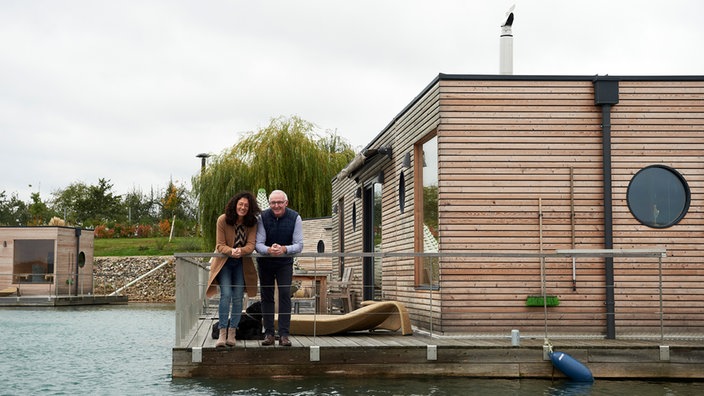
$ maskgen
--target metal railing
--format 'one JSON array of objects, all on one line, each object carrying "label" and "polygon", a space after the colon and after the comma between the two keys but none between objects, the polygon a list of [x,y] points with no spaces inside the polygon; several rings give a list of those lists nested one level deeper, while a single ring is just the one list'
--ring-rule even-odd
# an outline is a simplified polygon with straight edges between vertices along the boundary
[{"label": "metal railing", "polygon": [[[527,308],[518,304],[514,307],[497,307],[493,312],[490,305],[480,308],[456,305],[448,307],[449,298],[442,293],[461,295],[472,288],[473,279],[468,278],[463,281],[439,279],[437,288],[421,288],[405,283],[406,291],[399,291],[398,284],[392,292],[384,291],[384,298],[394,299],[407,304],[414,324],[429,332],[431,336],[454,335],[462,332],[443,324],[459,318],[470,323],[501,321],[509,324],[513,318],[531,322],[533,335],[538,336],[543,321],[545,336],[553,328],[558,328],[565,319],[587,317],[597,322],[604,322],[609,318],[602,305],[574,302],[582,297],[578,292],[568,296],[566,290],[572,290],[574,273],[567,268],[561,268],[571,258],[586,261],[607,257],[622,258],[625,262],[632,258],[640,262],[649,262],[649,274],[641,276],[646,280],[638,280],[638,286],[642,293],[648,293],[647,302],[625,302],[632,305],[619,309],[618,315],[624,318],[623,322],[648,321],[650,336],[664,338],[666,323],[672,323],[671,328],[686,326],[687,318],[694,319],[690,328],[697,333],[704,333],[704,310],[699,307],[684,308],[674,305],[666,306],[664,296],[668,296],[672,304],[676,303],[677,286],[663,278],[663,258],[667,256],[665,249],[569,249],[543,253],[453,252],[431,253],[399,252],[359,253],[302,253],[292,256],[314,258],[318,260],[331,260],[335,269],[340,259],[345,259],[345,266],[359,264],[359,259],[370,257],[377,259],[393,258],[413,266],[413,260],[404,260],[419,257],[439,258],[441,267],[441,275],[449,264],[476,262],[486,257],[491,262],[503,260],[521,262],[540,262],[540,274],[535,273],[535,279],[530,282],[537,294],[543,294],[544,307]],[[184,340],[206,313],[208,302],[205,296],[205,288],[208,277],[208,266],[202,260],[219,255],[212,253],[176,253],[177,288],[176,303],[177,320],[176,345],[184,345],[189,340]],[[564,307],[547,307],[547,294],[554,294],[559,287],[569,300]],[[581,289],[597,288],[586,283],[598,284],[602,294],[605,287],[623,288],[621,277],[618,285],[605,285],[603,278],[579,281]],[[414,293],[410,301],[403,301],[408,292]],[[441,327],[440,333],[433,335],[433,326]],[[594,331],[584,331],[592,336],[604,336]],[[505,288],[517,283],[508,278]],[[619,299],[628,300],[629,296],[618,295]],[[652,333],[659,323],[659,334]],[[595,277],[579,273],[584,278]],[[700,296],[704,301],[704,288]],[[653,259],[657,260],[657,267],[653,264]],[[489,287],[484,284],[473,287]],[[476,264],[474,270],[482,265]]]},{"label": "metal railing", "polygon": [[11,288],[16,287],[15,297],[29,296],[53,298],[58,297],[70,297],[91,295],[95,281],[95,275],[92,273],[80,273],[77,278],[75,272],[63,273],[38,273],[34,272],[30,273],[18,273],[0,273],[0,279],[4,280],[0,289]]},{"label": "metal railing", "polygon": [[187,255],[176,255],[176,286],[175,337],[175,345],[179,345],[194,326],[198,320],[207,310],[206,288],[209,272],[209,268],[207,263],[200,262],[194,259],[200,258],[211,257],[218,255],[210,253],[211,254]]}]

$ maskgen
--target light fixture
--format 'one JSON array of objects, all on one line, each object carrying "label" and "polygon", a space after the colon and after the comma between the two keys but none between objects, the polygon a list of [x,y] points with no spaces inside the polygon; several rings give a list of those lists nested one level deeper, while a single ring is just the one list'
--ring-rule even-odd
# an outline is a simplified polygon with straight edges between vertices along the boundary
[{"label": "light fixture", "polygon": [[196,155],[196,157],[201,159],[201,171],[204,171],[206,166],[206,159],[210,157],[211,155],[212,154],[204,153],[200,153]]},{"label": "light fixture", "polygon": [[361,187],[358,187],[355,193],[355,197],[357,198],[361,198],[362,194],[362,192]]},{"label": "light fixture", "polygon": [[411,153],[409,152],[407,152],[404,157],[403,159],[403,163],[402,164],[403,168],[410,168],[411,166]]}]

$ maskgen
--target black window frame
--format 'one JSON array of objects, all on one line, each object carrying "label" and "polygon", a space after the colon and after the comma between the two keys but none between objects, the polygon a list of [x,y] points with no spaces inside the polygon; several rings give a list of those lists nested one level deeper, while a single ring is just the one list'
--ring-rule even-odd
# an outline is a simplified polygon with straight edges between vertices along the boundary
[{"label": "black window frame", "polygon": [[[658,229],[662,229],[671,227],[679,223],[687,214],[691,201],[691,192],[687,182],[683,175],[673,168],[669,166],[661,164],[654,164],[643,168],[636,172],[629,182],[626,195],[626,201],[631,215],[640,223],[648,227]],[[684,201],[682,209],[678,215],[661,224],[656,223],[648,220],[638,214],[642,211],[636,208],[635,203],[631,201],[636,198],[631,196],[634,187],[634,183],[639,181],[639,177],[647,177],[646,173],[654,169],[664,170],[671,174],[680,184],[684,191]]]}]

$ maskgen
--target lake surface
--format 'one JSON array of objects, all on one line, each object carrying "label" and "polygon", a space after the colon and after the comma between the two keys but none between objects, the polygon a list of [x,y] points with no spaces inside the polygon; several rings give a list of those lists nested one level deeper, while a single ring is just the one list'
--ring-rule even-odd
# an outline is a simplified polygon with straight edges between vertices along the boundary
[{"label": "lake surface", "polygon": [[588,385],[559,381],[446,378],[430,379],[334,379],[278,380],[264,379],[243,381],[237,380],[171,379],[171,349],[174,344],[174,311],[172,305],[152,305],[132,304],[127,306],[105,306],[50,308],[0,308],[0,395],[89,395],[297,395],[518,395],[700,395],[704,394],[704,382],[597,381]]}]

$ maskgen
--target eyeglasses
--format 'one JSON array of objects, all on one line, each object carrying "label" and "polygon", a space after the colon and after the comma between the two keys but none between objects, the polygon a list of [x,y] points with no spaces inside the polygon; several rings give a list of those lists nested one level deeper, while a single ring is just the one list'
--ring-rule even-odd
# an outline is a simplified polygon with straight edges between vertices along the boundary
[{"label": "eyeglasses", "polygon": [[281,205],[282,205],[286,203],[286,201],[269,201],[270,206]]}]

